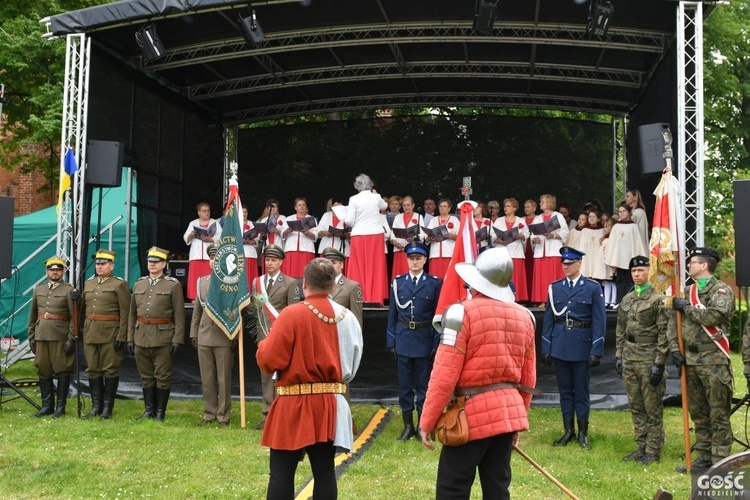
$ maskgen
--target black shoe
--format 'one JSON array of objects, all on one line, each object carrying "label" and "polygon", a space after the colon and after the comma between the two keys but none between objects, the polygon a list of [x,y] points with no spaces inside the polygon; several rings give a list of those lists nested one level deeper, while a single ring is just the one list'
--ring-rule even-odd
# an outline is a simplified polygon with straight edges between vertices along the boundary
[{"label": "black shoe", "polygon": [[645,454],[645,450],[642,448],[638,448],[638,449],[623,457],[623,461],[639,461]]},{"label": "black shoe", "polygon": [[119,383],[119,377],[108,377],[104,379],[102,411],[100,417],[101,420],[111,419],[112,415],[113,409],[115,403],[116,395]]},{"label": "black shoe", "polygon": [[90,392],[91,392],[92,407],[89,413],[81,417],[83,419],[88,419],[100,415],[102,412],[103,377],[95,377],[89,379]]},{"label": "black shoe", "polygon": [[218,427],[220,428],[224,428],[229,426],[229,423],[227,422],[219,422]]},{"label": "black shoe", "polygon": [[588,421],[579,419],[578,422],[579,431],[577,436],[580,447],[585,450],[589,450],[590,447],[587,435],[588,427]]},{"label": "black shoe", "polygon": [[212,424],[217,421],[215,420],[206,419],[204,418],[201,422],[196,425],[199,427],[204,427],[208,425]]},{"label": "black shoe", "polygon": [[156,388],[156,411],[155,418],[157,422],[163,422],[165,418],[166,409],[168,402],[170,394],[170,389]]},{"label": "black shoe", "polygon": [[416,431],[413,422],[413,411],[403,412],[402,416],[404,424],[404,429],[401,434],[397,439],[400,441],[405,441],[416,435]]},{"label": "black shoe", "polygon": [[39,384],[41,395],[42,405],[39,411],[33,415],[34,417],[39,418],[46,416],[51,415],[55,412],[54,388],[53,379],[40,379]]},{"label": "black shoe", "polygon": [[140,416],[135,418],[136,421],[144,419],[151,419],[155,418],[156,396],[156,389],[154,385],[149,387],[142,387],[145,410]]},{"label": "black shoe", "polygon": [[259,423],[254,426],[255,429],[258,430],[262,430],[264,427],[266,422],[266,418],[264,417]]},{"label": "black shoe", "polygon": [[658,455],[646,453],[640,458],[638,460],[639,463],[646,465],[656,462],[660,462],[660,456]]},{"label": "black shoe", "polygon": [[563,417],[564,428],[565,432],[560,438],[553,442],[553,446],[565,446],[574,439],[575,435],[574,417]]},{"label": "black shoe", "polygon": [[70,383],[71,377],[70,375],[63,375],[58,378],[57,393],[57,403],[55,412],[52,419],[57,419],[65,415],[66,411],[66,406]]},{"label": "black shoe", "polygon": [[[712,461],[708,460],[699,459],[692,462],[691,467],[691,473],[696,473],[708,469],[713,465]],[[685,465],[682,465],[675,468],[676,472],[683,474],[687,474],[687,469]]]}]

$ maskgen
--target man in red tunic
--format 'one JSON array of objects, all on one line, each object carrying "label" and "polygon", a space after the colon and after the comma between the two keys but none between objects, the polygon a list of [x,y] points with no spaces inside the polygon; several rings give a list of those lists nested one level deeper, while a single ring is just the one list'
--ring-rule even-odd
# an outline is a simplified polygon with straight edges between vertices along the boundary
[{"label": "man in red tunic", "polygon": [[513,262],[506,248],[496,247],[481,253],[474,263],[458,263],[455,268],[460,277],[470,286],[471,300],[451,305],[443,314],[441,342],[438,349],[420,422],[420,436],[427,449],[435,449],[429,435],[435,431],[437,419],[454,394],[467,396],[465,409],[469,430],[469,441],[461,446],[443,446],[439,462],[437,481],[437,499],[468,498],[478,468],[484,498],[508,498],[511,475],[510,461],[512,445],[518,442],[518,432],[529,429],[527,414],[536,381],[535,360],[535,329],[533,317],[529,311],[514,303],[514,296],[508,285],[513,272]]},{"label": "man in red tunic", "polygon": [[328,259],[318,258],[310,262],[304,270],[303,292],[306,301],[287,306],[279,315],[266,339],[259,343],[256,358],[259,367],[267,373],[276,373],[276,386],[277,396],[272,403],[262,435],[261,444],[270,448],[270,475],[267,499],[292,499],[294,494],[294,474],[303,451],[309,457],[314,478],[313,497],[317,499],[336,499],[337,493],[334,460],[336,447],[352,450],[353,441],[351,412],[344,395],[346,384],[352,380],[359,366],[363,344],[362,331],[354,314],[328,297],[332,291],[337,272]]}]

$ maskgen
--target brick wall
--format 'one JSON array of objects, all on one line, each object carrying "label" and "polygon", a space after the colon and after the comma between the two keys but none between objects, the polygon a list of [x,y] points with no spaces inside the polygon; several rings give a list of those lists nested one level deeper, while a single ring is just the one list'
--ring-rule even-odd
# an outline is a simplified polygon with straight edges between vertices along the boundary
[{"label": "brick wall", "polygon": [[57,203],[57,190],[38,192],[39,188],[45,185],[46,182],[41,172],[35,171],[28,174],[23,174],[17,171],[13,172],[0,167],[0,196],[10,196],[15,198],[14,203],[14,216],[18,216],[27,214],[48,207]]}]

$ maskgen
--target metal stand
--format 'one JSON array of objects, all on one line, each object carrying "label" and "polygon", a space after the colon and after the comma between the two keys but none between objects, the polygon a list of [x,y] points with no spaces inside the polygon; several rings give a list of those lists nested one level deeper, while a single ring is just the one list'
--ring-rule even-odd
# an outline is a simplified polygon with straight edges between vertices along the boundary
[{"label": "metal stand", "polygon": [[[21,389],[17,387],[15,383],[9,380],[0,372],[0,408],[2,408],[3,402],[7,402],[22,398],[38,410],[42,407],[25,394]],[[5,392],[6,387],[12,390],[17,395],[5,399]]]}]

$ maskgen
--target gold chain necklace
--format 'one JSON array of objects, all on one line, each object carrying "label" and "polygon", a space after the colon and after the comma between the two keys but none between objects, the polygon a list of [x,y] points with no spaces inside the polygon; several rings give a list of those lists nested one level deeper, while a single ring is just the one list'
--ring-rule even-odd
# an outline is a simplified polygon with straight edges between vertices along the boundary
[{"label": "gold chain necklace", "polygon": [[322,321],[331,324],[337,323],[343,319],[347,312],[344,308],[339,315],[334,318],[330,318],[322,313],[315,307],[307,301],[302,301],[310,310],[312,312]]}]

